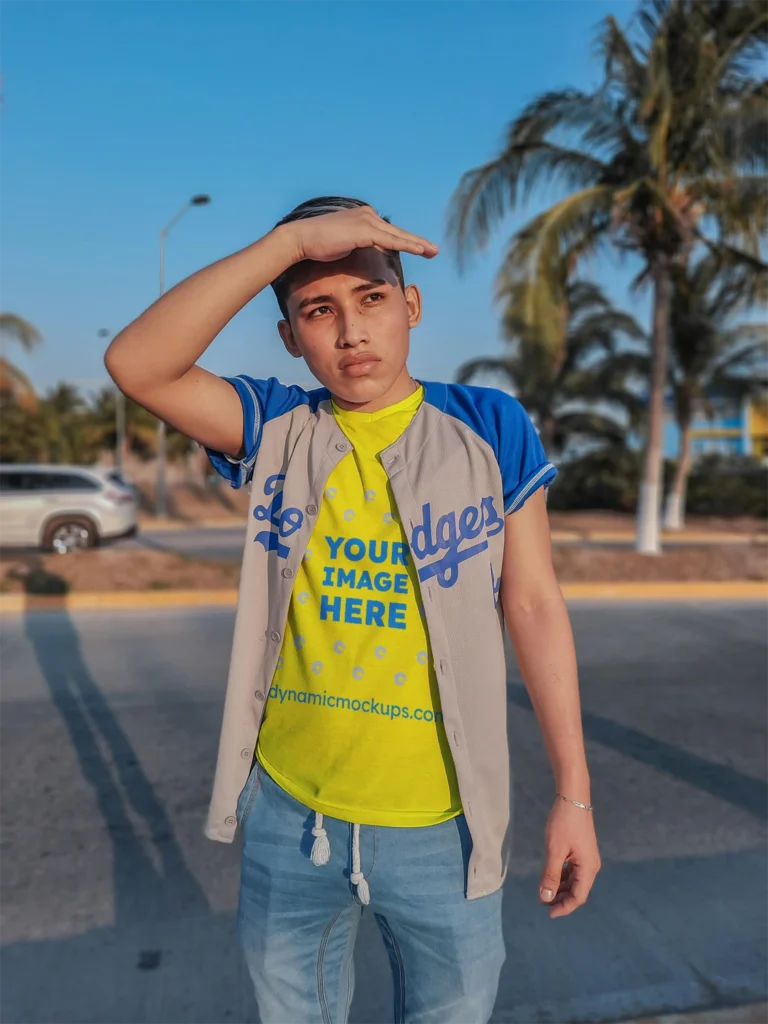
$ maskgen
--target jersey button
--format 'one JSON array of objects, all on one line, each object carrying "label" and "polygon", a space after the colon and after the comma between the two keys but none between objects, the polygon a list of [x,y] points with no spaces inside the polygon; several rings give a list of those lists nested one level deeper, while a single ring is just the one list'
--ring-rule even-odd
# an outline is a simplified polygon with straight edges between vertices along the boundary
[{"label": "jersey button", "polygon": [[282,635],[277,631],[275,630],[270,633],[270,639],[276,643],[280,641]]},{"label": "jersey button", "polygon": [[346,452],[349,448],[349,444],[346,442],[338,442],[335,447],[337,451],[342,452]]},{"label": "jersey button", "polygon": [[291,579],[294,575],[294,571],[290,568],[284,568],[282,571],[282,576],[287,579]]},{"label": "jersey button", "polygon": [[236,825],[237,822],[235,817],[233,816],[229,816],[225,818],[225,824],[228,826],[232,826]]},{"label": "jersey button", "polygon": [[265,699],[265,695],[263,691],[259,690],[258,690],[256,691],[255,692],[255,696],[258,701],[264,701]]},{"label": "jersey button", "polygon": [[309,515],[316,515],[318,511],[317,505],[313,504],[308,504],[305,508],[306,513]]}]

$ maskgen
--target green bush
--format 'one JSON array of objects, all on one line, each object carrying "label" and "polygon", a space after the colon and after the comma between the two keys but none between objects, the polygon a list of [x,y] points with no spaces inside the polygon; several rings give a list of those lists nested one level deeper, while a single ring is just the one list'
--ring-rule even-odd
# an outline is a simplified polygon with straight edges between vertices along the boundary
[{"label": "green bush", "polygon": [[[548,505],[552,511],[573,511],[604,510],[631,513],[636,511],[642,465],[642,453],[611,446],[592,451],[559,466],[559,474],[550,491]],[[686,511],[691,514],[710,515],[726,517],[749,516],[768,517],[768,468],[752,458],[732,456],[708,456],[696,461],[689,479]],[[664,488],[666,494],[674,479],[675,462],[667,459],[664,466]]]},{"label": "green bush", "polygon": [[696,463],[688,481],[687,511],[696,514],[728,517],[746,515],[768,518],[768,468],[750,457],[706,456]]},{"label": "green bush", "polygon": [[608,510],[626,512],[632,512],[636,508],[640,470],[640,460],[638,454],[625,448],[606,447],[592,451],[559,466],[558,476],[551,488],[548,499],[549,508],[556,511]]}]

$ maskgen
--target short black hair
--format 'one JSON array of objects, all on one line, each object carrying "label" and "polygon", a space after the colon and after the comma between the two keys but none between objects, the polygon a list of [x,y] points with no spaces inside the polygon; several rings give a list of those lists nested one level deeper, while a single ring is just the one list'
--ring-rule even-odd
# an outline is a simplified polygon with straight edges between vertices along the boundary
[{"label": "short black hair", "polygon": [[[275,228],[297,220],[328,214],[346,209],[352,209],[372,205],[358,199],[338,196],[325,196],[311,199],[300,204],[278,222]],[[283,317],[288,320],[287,298],[295,267],[289,268],[271,283],[274,292]],[[396,250],[387,250],[384,254],[388,265],[395,273],[402,289],[405,289],[403,268],[400,253]],[[389,218],[381,217],[388,222]]]}]

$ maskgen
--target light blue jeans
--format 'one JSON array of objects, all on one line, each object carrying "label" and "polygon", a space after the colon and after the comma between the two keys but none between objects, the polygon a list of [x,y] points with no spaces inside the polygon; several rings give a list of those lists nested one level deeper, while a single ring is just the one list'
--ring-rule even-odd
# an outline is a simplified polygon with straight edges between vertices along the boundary
[{"label": "light blue jeans", "polygon": [[[254,985],[263,1024],[343,1024],[347,1021],[354,987],[353,952],[362,907],[350,882],[352,826],[327,816],[324,821],[331,847],[330,863],[317,867],[310,860],[314,814],[279,787],[257,763],[240,797],[237,814],[244,837],[238,919],[239,937]],[[472,901],[464,897],[471,840],[462,816],[438,825],[420,828],[361,827],[361,866],[370,886],[370,904],[388,952],[394,979],[394,1024],[486,1024],[492,1012],[505,953],[501,927],[501,891]]]}]

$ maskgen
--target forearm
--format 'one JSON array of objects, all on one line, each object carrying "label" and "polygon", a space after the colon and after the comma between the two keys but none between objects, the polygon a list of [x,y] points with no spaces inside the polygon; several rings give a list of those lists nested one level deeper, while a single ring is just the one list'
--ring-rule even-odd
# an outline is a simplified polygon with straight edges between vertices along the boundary
[{"label": "forearm", "polygon": [[505,608],[505,617],[523,679],[537,717],[545,746],[553,771],[557,792],[585,803],[591,803],[589,772],[584,748],[576,657],[571,626],[565,603],[558,589],[550,595],[530,605],[511,605]]},{"label": "forearm", "polygon": [[105,358],[107,369],[121,390],[142,403],[155,391],[174,384],[189,371],[224,327],[245,305],[295,261],[295,244],[290,232],[277,229],[252,245],[195,273],[165,294],[119,334],[110,345]]}]

